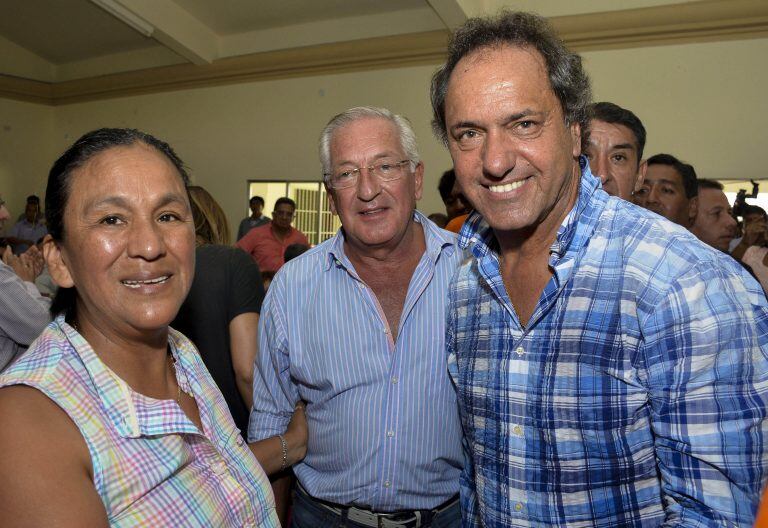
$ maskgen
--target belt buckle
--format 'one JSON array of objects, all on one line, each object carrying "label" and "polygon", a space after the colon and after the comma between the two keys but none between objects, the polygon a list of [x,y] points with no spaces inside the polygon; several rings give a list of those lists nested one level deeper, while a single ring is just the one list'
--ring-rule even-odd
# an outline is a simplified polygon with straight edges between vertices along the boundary
[{"label": "belt buckle", "polygon": [[421,525],[421,512],[417,511],[413,511],[413,515],[410,519],[403,521],[396,521],[379,515],[379,523],[378,528],[419,528]]},{"label": "belt buckle", "polygon": [[347,520],[373,528],[381,528],[381,521],[382,519],[375,514],[355,507],[350,507],[347,511]]}]

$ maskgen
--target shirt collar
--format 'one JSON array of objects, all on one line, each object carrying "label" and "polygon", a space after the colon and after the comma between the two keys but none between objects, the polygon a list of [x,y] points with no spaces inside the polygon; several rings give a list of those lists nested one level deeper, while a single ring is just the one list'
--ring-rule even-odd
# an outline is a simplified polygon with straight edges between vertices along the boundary
[{"label": "shirt collar", "polygon": [[[182,410],[172,400],[154,400],[135,392],[99,358],[90,345],[79,332],[65,321],[64,315],[58,315],[55,321],[81,359],[94,387],[101,406],[119,435],[126,438],[136,438],[146,435],[152,435],[176,432],[197,433],[197,428],[185,418]],[[181,390],[190,390],[190,360],[179,334],[172,330],[169,333],[169,346],[174,358]],[[154,408],[148,412],[148,403]]]},{"label": "shirt collar", "polygon": [[[426,246],[426,253],[434,264],[444,249],[449,257],[456,249],[456,236],[453,234],[438,227],[424,216],[421,212],[414,210],[413,216],[415,221],[421,225],[424,231]],[[329,270],[333,265],[342,266],[347,269],[353,269],[352,265],[345,253],[344,249],[345,235],[342,227],[337,232],[331,240],[325,267],[325,271]]]},{"label": "shirt collar", "polygon": [[[593,200],[597,189],[601,188],[600,180],[591,174],[586,156],[579,156],[579,162],[581,173],[578,198],[576,203],[566,216],[559,228],[555,240],[550,248],[551,253],[550,265],[554,266],[568,252],[578,252],[588,240],[597,217],[596,211],[601,211],[605,199]],[[464,224],[459,234],[459,246],[464,249],[470,248],[475,257],[480,259],[492,252],[498,252],[498,246],[492,229],[479,212],[473,211]]]}]

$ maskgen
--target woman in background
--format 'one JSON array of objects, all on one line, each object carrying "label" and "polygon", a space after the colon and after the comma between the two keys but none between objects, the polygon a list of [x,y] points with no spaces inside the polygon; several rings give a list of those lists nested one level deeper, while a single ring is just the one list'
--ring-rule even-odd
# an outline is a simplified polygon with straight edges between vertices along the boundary
[{"label": "woman in background", "polygon": [[[238,428],[245,434],[252,405],[252,390],[254,363],[258,349],[258,321],[264,290],[258,266],[248,254],[238,248],[229,246],[230,232],[224,211],[211,195],[201,186],[188,186],[196,235],[196,271],[189,294],[172,325],[190,339],[197,347],[214,380],[221,390]],[[300,407],[292,425],[283,437],[291,459],[296,461],[302,455],[306,438],[296,438],[307,433],[302,406]],[[278,516],[282,524],[286,525],[291,483],[289,477],[277,475],[273,485]],[[283,469],[281,456],[264,456],[256,445],[283,449],[278,438],[262,440],[254,445],[254,451],[268,475],[273,475]]]},{"label": "woman in background", "polygon": [[196,236],[196,267],[191,289],[171,326],[184,334],[195,344],[209,371],[222,392],[236,424],[243,433],[247,432],[249,414],[252,403],[252,387],[254,363],[258,348],[257,332],[260,308],[264,295],[261,274],[253,259],[243,251],[229,245],[230,232],[226,218],[220,206],[204,188],[190,185],[189,191]]}]

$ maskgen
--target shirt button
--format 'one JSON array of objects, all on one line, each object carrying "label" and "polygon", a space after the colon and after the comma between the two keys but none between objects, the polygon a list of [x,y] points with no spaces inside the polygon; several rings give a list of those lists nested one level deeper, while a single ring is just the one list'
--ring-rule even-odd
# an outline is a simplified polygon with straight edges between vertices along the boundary
[{"label": "shirt button", "polygon": [[514,505],[514,509],[516,512],[520,512],[523,508],[523,504],[519,502]]},{"label": "shirt button", "polygon": [[518,356],[523,356],[525,353],[524,347],[520,346],[518,347],[517,347],[515,351]]},{"label": "shirt button", "polygon": [[384,328],[383,331],[384,333],[388,335],[389,334],[389,330],[388,328]]},{"label": "shirt button", "polygon": [[391,486],[391,482],[389,480],[385,480],[383,484],[385,488],[389,488]]},{"label": "shirt button", "polygon": [[220,475],[227,471],[226,470],[226,466],[224,462],[219,462],[218,462],[213,463],[211,468],[215,475]]},{"label": "shirt button", "polygon": [[517,435],[518,436],[522,436],[523,434],[523,430],[521,426],[516,424],[515,424],[512,429],[513,434]]},{"label": "shirt button", "polygon": [[391,380],[392,384],[397,384],[398,382],[398,378],[396,377],[392,377]]},{"label": "shirt button", "polygon": [[387,436],[391,438],[392,437],[394,437],[394,433],[395,434],[393,430],[389,430],[391,431],[387,431]]},{"label": "shirt button", "polygon": [[238,435],[236,442],[237,446],[241,446],[244,444],[244,440],[243,440],[242,436]]}]

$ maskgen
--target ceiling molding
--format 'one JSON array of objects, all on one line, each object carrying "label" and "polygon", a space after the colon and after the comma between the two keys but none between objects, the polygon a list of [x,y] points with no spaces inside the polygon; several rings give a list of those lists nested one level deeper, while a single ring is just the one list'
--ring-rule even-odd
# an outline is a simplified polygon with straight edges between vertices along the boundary
[{"label": "ceiling molding", "polygon": [[427,0],[427,2],[439,17],[447,28],[452,29],[459,27],[470,17],[458,0]]},{"label": "ceiling molding", "polygon": [[554,27],[571,48],[578,51],[621,48],[759,37],[768,37],[768,3],[764,0],[713,0],[702,2],[696,2],[589,14],[554,17],[550,19]]},{"label": "ceiling molding", "polygon": [[21,101],[51,105],[56,103],[53,93],[54,84],[41,81],[27,79],[1,74],[0,75],[0,98],[12,99]]},{"label": "ceiling molding", "polygon": [[[61,82],[51,84],[0,75],[0,97],[57,105],[101,99],[242,82],[423,64],[439,64],[444,58],[448,35],[447,29],[266,52],[219,59],[207,64],[182,64]],[[621,48],[758,37],[768,37],[768,3],[764,0],[713,0],[707,1],[628,10],[551,18],[551,22],[571,48],[578,51]]]}]

